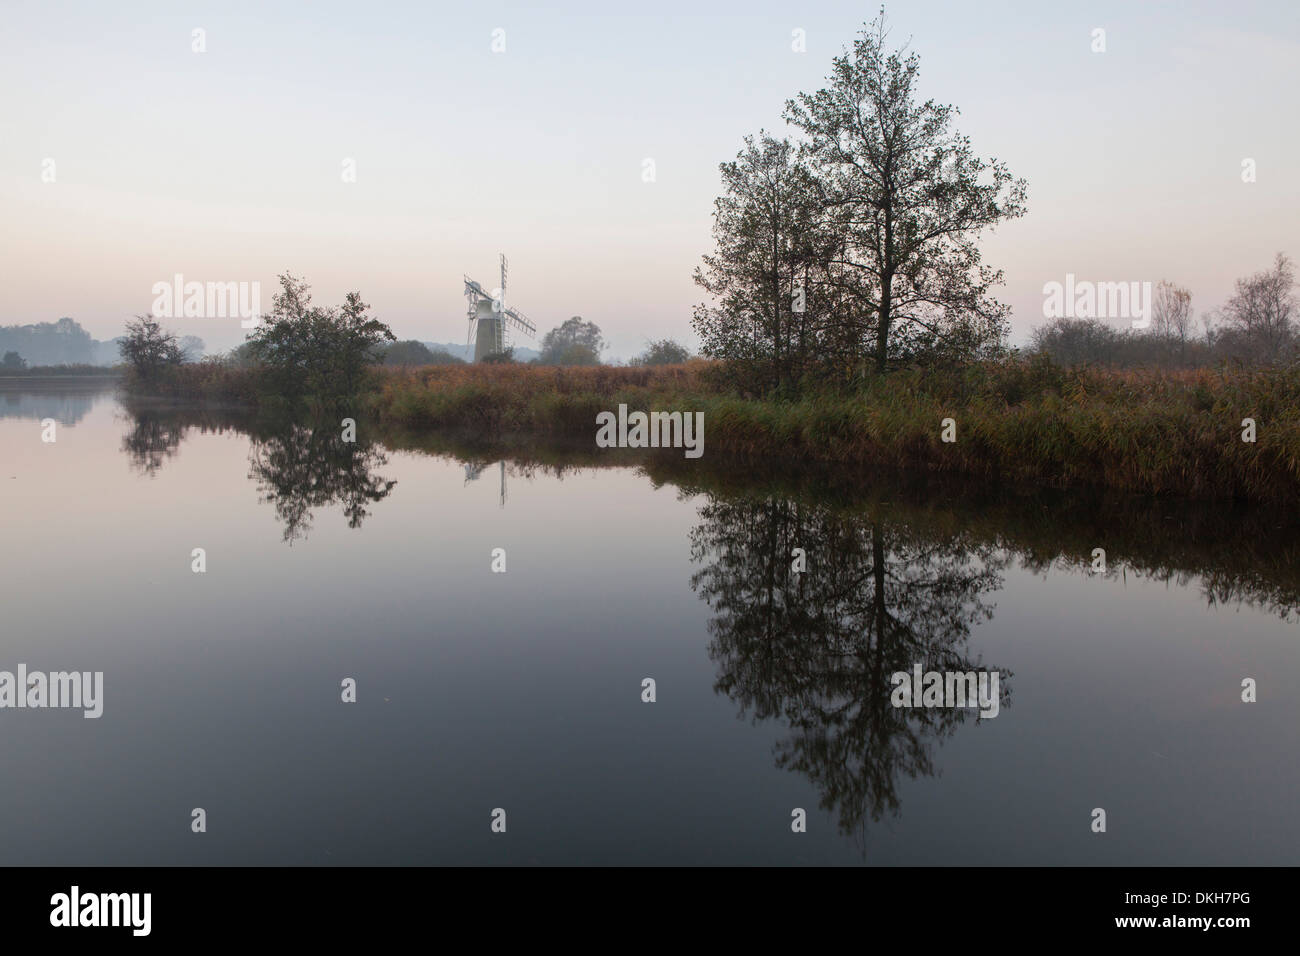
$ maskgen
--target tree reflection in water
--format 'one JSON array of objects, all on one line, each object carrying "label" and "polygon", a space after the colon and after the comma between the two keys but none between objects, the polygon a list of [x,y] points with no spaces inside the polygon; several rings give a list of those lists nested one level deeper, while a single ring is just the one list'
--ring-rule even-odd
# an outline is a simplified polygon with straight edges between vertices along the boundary
[{"label": "tree reflection in water", "polygon": [[369,513],[367,506],[386,498],[397,482],[376,475],[374,470],[387,464],[388,458],[378,445],[364,440],[344,441],[339,427],[332,425],[315,427],[293,424],[269,435],[252,437],[249,477],[257,482],[261,502],[273,504],[277,516],[284,525],[283,539],[289,542],[306,537],[311,527],[312,509],[341,503],[349,528],[358,528]]},{"label": "tree reflection in water", "polygon": [[255,482],[262,502],[274,505],[276,516],[284,525],[283,539],[289,543],[306,537],[310,530],[313,509],[341,504],[349,528],[360,527],[372,504],[387,497],[396,483],[375,473],[389,461],[383,448],[361,433],[354,441],[344,441],[342,430],[336,422],[310,424],[261,419],[220,410],[134,406],[128,407],[130,425],[121,446],[134,468],[153,478],[173,456],[192,429],[204,434],[221,434],[232,430],[249,437],[249,478]]},{"label": "tree reflection in water", "polygon": [[123,436],[122,447],[133,468],[150,477],[155,477],[165,462],[176,454],[181,442],[191,426],[173,414],[151,409],[139,409],[132,412],[130,430]]},{"label": "tree reflection in water", "polygon": [[[806,775],[821,792],[821,807],[836,815],[842,831],[864,843],[867,823],[899,811],[898,779],[934,774],[931,748],[977,712],[957,708],[894,708],[890,702],[890,674],[922,664],[927,671],[1001,671],[1001,704],[1010,704],[1009,672],[968,657],[971,626],[992,618],[991,594],[1000,588],[1007,559],[996,547],[957,534],[946,538],[926,536],[905,525],[776,498],[724,499],[710,495],[691,534],[691,559],[700,566],[690,583],[713,610],[709,655],[719,669],[715,689],[738,703],[742,717],[785,720],[792,732],[774,748],[776,765]],[[807,571],[791,571],[796,547],[807,552]]]}]

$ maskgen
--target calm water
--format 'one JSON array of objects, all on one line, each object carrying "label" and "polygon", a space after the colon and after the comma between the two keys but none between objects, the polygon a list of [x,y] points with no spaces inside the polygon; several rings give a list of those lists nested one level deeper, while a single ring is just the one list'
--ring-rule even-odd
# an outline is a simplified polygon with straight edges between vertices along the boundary
[{"label": "calm water", "polygon": [[[773,477],[677,459],[611,467],[592,450],[537,451],[518,461],[367,434],[348,446],[335,429],[281,428],[205,412],[127,412],[108,391],[0,391],[0,579],[3,589],[0,669],[104,671],[104,716],[87,721],[78,710],[0,709],[0,864],[404,863],[1293,864],[1300,862],[1300,657],[1300,552],[1293,522],[1275,512],[1068,496],[992,494],[862,474],[840,486],[784,468]],[[993,720],[965,711],[892,708],[888,675],[918,662],[939,670],[998,670],[1005,704]],[[1107,549],[1108,574],[1091,573],[1094,547]],[[1240,701],[1244,677],[1258,680],[1258,703]],[[792,549],[806,550],[808,572],[790,574]],[[493,808],[506,809],[507,834],[489,831]],[[807,809],[807,833],[791,833],[792,809]],[[207,833],[190,832],[194,807],[207,810]],[[1107,833],[1090,832],[1094,807],[1107,810]],[[357,680],[357,703],[339,700],[345,677]],[[492,549],[505,548],[507,573],[492,573]],[[207,573],[191,572],[192,549],[205,549]],[[55,443],[41,442],[44,418],[58,420]],[[644,677],[656,680],[656,702],[641,702]]]}]

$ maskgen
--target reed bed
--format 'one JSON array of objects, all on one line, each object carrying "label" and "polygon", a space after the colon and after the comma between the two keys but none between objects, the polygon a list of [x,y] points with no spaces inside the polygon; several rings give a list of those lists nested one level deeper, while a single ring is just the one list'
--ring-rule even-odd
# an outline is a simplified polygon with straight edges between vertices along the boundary
[{"label": "reed bed", "polygon": [[[718,388],[706,362],[650,369],[457,366],[383,373],[369,407],[381,421],[413,427],[471,431],[489,436],[525,433],[595,438],[595,414],[627,404],[630,410],[705,412],[705,454],[758,459],[788,458],[862,468],[915,469],[1067,486],[1090,485],[1150,494],[1259,500],[1295,499],[1300,487],[1300,369],[1137,371],[1062,368],[1040,360],[1017,359],[954,370],[904,370],[864,381],[851,389],[823,389],[784,402],[746,397]],[[1255,442],[1242,441],[1243,419],[1255,420]],[[943,419],[954,420],[956,441],[942,441]]]},{"label": "reed bed", "polygon": [[[484,365],[379,369],[355,410],[379,424],[471,434],[491,440],[526,435],[594,441],[597,414],[626,403],[630,410],[704,412],[704,455],[763,461],[786,459],[861,469],[911,469],[1065,487],[1088,485],[1144,494],[1294,502],[1300,489],[1300,368],[1146,371],[1063,368],[1041,358],[1016,358],[957,369],[906,369],[862,380],[849,387],[807,386],[798,397],[778,400],[744,395],[726,386],[715,364],[699,359],[683,365],[647,368]],[[225,399],[247,397],[254,388],[248,372],[209,370],[195,374],[196,392]],[[1255,442],[1242,441],[1243,418],[1255,421]],[[943,420],[955,423],[956,441],[942,441]]]}]

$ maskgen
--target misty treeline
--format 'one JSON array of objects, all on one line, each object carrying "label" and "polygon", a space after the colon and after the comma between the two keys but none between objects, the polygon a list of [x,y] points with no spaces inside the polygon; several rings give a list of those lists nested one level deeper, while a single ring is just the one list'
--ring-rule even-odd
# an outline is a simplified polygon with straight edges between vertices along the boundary
[{"label": "misty treeline", "polygon": [[1148,329],[1120,328],[1103,320],[1058,318],[1033,330],[1030,349],[1065,365],[1090,364],[1123,367],[1189,368],[1215,366],[1226,362],[1250,365],[1263,365],[1295,362],[1300,355],[1300,298],[1296,294],[1295,266],[1289,256],[1278,252],[1271,267],[1237,280],[1234,293],[1220,308],[1196,314],[1190,290],[1165,280],[1155,286]]},{"label": "misty treeline", "polygon": [[16,353],[27,366],[69,364],[95,364],[99,343],[72,318],[64,317],[54,322],[48,322],[0,327],[0,353]]},{"label": "misty treeline", "polygon": [[796,391],[809,380],[851,380],[906,363],[978,359],[1003,353],[1010,309],[989,294],[1003,276],[983,263],[975,241],[985,229],[1025,214],[1027,186],[997,160],[977,157],[968,138],[953,130],[956,108],[917,98],[918,56],[904,49],[890,49],[883,9],[846,52],[835,58],[824,89],[788,100],[783,116],[796,137],[778,139],[763,131],[747,138],[736,160],[720,166],[725,192],[715,203],[713,234],[716,246],[694,276],[713,301],[696,307],[692,322],[706,355],[727,360],[733,381],[759,391]]},{"label": "misty treeline", "polygon": [[[0,326],[0,370],[9,371],[66,366],[112,366],[122,361],[119,350],[120,339],[101,341],[94,338],[71,317],[62,317],[55,321],[16,325]],[[197,344],[200,355],[203,347],[201,340],[188,336],[181,341],[182,349]]]},{"label": "misty treeline", "polygon": [[[0,326],[0,373],[30,371],[35,372],[81,374],[102,372],[104,368],[130,361],[121,352],[126,336],[104,341],[97,340],[76,321],[69,317],[63,317],[54,322],[42,322],[24,325]],[[183,360],[196,361],[202,357],[206,346],[201,338],[191,335],[170,337],[179,350]]]},{"label": "misty treeline", "polygon": [[[375,366],[414,367],[466,364],[463,360],[415,340],[397,341],[390,327],[373,316],[357,291],[346,295],[342,306],[314,306],[309,284],[287,273],[279,276],[280,290],[274,295],[272,307],[241,346],[226,354],[201,360],[152,315],[140,315],[126,324],[126,334],[117,341],[128,368],[128,385],[136,390],[183,395],[212,395],[249,400],[271,399],[327,405],[350,399],[376,383]],[[530,365],[600,365],[605,342],[598,326],[575,315],[543,337],[541,354]],[[633,366],[682,363],[690,356],[685,348],[668,339],[650,343],[644,353],[632,361]],[[511,348],[483,359],[489,364],[517,364]]]},{"label": "misty treeline", "polygon": [[443,364],[465,364],[464,360],[452,355],[444,349],[432,348],[417,340],[406,340],[389,343],[382,350],[381,360],[384,365],[408,367]]},{"label": "misty treeline", "polygon": [[[529,364],[551,366],[593,366],[602,364],[602,353],[608,346],[597,323],[574,316],[544,335],[541,341],[541,352]],[[689,349],[670,338],[648,342],[644,350],[628,361],[628,366],[639,367],[680,364],[690,359]]]}]

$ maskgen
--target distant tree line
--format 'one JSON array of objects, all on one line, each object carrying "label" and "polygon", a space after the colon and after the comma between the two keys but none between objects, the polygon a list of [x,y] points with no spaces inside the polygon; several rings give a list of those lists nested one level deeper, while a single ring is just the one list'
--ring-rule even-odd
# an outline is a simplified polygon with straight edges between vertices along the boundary
[{"label": "distant tree line", "polygon": [[29,325],[0,327],[0,352],[15,352],[29,365],[93,364],[96,341],[73,318],[63,317],[54,322],[43,322]]},{"label": "distant tree line", "polygon": [[[324,405],[354,396],[366,386],[376,365],[408,367],[466,363],[442,349],[433,349],[416,340],[399,341],[388,326],[373,316],[357,292],[348,293],[340,307],[314,306],[308,284],[287,273],[279,277],[280,287],[271,308],[242,345],[225,355],[201,359],[204,343],[192,337],[179,338],[149,314],[128,321],[125,335],[119,340],[122,359],[128,364],[131,384],[143,391],[186,392],[240,375],[239,381],[251,381],[259,394],[295,402],[303,399]],[[605,343],[598,325],[575,315],[545,335],[536,365],[598,365]],[[690,353],[682,346],[667,339],[652,343],[632,364],[655,365],[686,361]],[[515,361],[511,349],[484,359],[490,363]],[[177,369],[198,363],[198,372],[182,374]],[[23,361],[17,354],[4,358],[6,364]]]},{"label": "distant tree line", "polygon": [[[25,370],[59,375],[71,369],[102,375],[104,367],[116,365],[124,361],[121,351],[122,337],[106,341],[96,340],[72,318],[64,317],[54,322],[45,322],[26,325],[0,326],[0,370],[11,373]],[[203,356],[206,346],[200,337],[187,335],[175,340],[189,361],[197,361]]]},{"label": "distant tree line", "polygon": [[1099,319],[1056,318],[1032,331],[1030,351],[1047,355],[1060,364],[1180,368],[1212,366],[1227,362],[1255,365],[1290,363],[1300,359],[1300,299],[1296,293],[1294,265],[1287,255],[1279,253],[1270,268],[1236,281],[1234,293],[1220,309],[1195,317],[1190,290],[1164,280],[1154,291],[1149,329],[1120,328]]},{"label": "distant tree line", "polygon": [[680,364],[686,362],[690,357],[689,349],[674,341],[667,338],[650,343],[644,352],[630,360],[629,365],[634,366],[655,366]]},{"label": "distant tree line", "polygon": [[119,362],[118,341],[97,341],[71,317],[63,317],[54,322],[42,322],[24,325],[0,326],[0,357],[12,353],[18,357],[2,367],[10,371],[16,370],[19,358],[27,368],[65,366],[109,366]]},{"label": "distant tree line", "polygon": [[[573,316],[544,335],[540,344],[540,354],[528,364],[552,366],[593,366],[602,364],[602,352],[608,347],[597,324],[578,316]],[[629,364],[635,366],[674,364],[685,362],[690,358],[689,349],[670,339],[664,339],[649,343],[644,352],[630,360]],[[498,356],[489,356],[485,361],[513,361],[513,355],[508,351]]]},{"label": "distant tree line", "polygon": [[392,343],[381,347],[380,352],[383,364],[390,366],[414,366],[460,364],[466,364],[464,360],[452,355],[444,349],[431,349],[422,342],[415,340],[407,340]]}]

